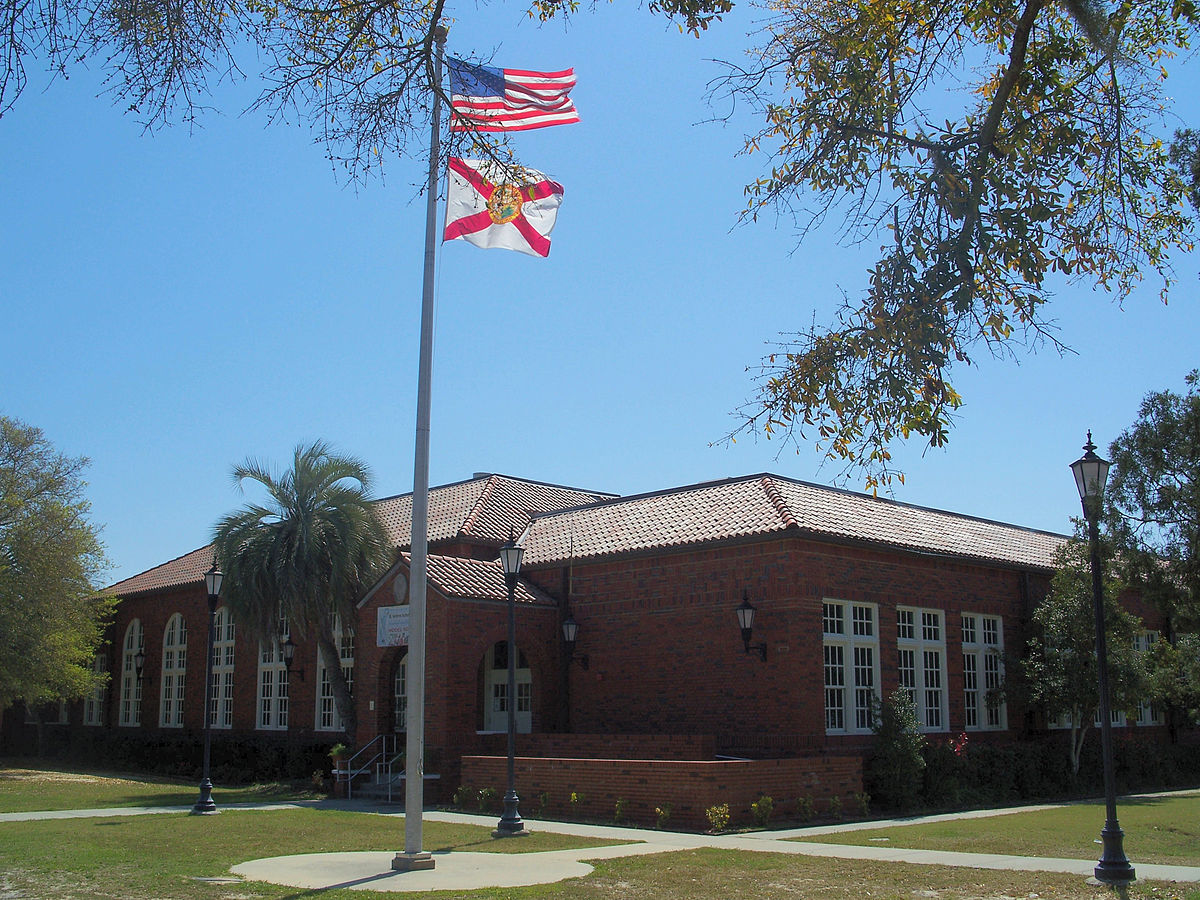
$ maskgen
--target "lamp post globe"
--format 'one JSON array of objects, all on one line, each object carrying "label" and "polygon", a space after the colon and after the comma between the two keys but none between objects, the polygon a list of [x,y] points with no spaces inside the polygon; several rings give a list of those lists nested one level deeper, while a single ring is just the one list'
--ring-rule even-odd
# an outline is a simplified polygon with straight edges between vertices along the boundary
[{"label": "lamp post globe", "polygon": [[1111,464],[1094,453],[1096,448],[1089,430],[1083,456],[1071,464],[1088,529],[1093,601],[1096,634],[1095,643],[1097,662],[1103,769],[1106,805],[1106,821],[1101,833],[1102,855],[1094,870],[1096,880],[1107,884],[1122,885],[1135,879],[1135,871],[1123,850],[1123,833],[1117,818],[1115,781],[1112,742],[1102,570],[1099,546],[1099,522],[1104,489]]}]

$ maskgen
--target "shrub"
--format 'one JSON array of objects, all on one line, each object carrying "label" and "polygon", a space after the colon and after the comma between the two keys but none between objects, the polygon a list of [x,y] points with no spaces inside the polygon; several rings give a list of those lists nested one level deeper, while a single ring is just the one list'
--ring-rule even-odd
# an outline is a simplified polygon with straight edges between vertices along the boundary
[{"label": "shrub", "polygon": [[664,828],[671,816],[672,810],[672,804],[668,803],[664,803],[654,809],[656,820],[656,826],[660,829]]},{"label": "shrub", "polygon": [[839,796],[833,795],[829,801],[829,813],[832,818],[839,819],[842,817],[843,807],[842,801]]},{"label": "shrub", "polygon": [[798,798],[797,803],[797,816],[800,821],[809,821],[815,817],[815,805],[812,797],[806,795]]},{"label": "shrub", "polygon": [[869,794],[865,792],[859,792],[855,794],[855,799],[860,816],[867,817],[870,815],[870,804],[871,798]]},{"label": "shrub", "polygon": [[625,818],[628,801],[619,797],[614,804],[614,814],[613,818],[614,824],[619,824],[623,822]]},{"label": "shrub", "polygon": [[497,790],[492,787],[486,787],[478,790],[478,807],[481,812],[489,812],[493,810],[498,796]]},{"label": "shrub", "polygon": [[726,830],[729,824],[730,818],[730,810],[728,804],[724,803],[725,804],[715,805],[706,809],[705,814],[710,826],[712,832],[716,833]]},{"label": "shrub", "polygon": [[473,801],[478,805],[479,798],[479,794],[478,790],[466,784],[461,784],[455,791],[452,798],[453,805],[460,809],[466,809]]},{"label": "shrub", "polygon": [[538,806],[537,813],[539,817],[545,817],[548,811],[550,803],[550,794],[547,792],[543,792],[539,794],[538,801]]},{"label": "shrub", "polygon": [[899,688],[888,698],[877,703],[873,714],[874,748],[864,767],[864,786],[883,808],[904,810],[914,807],[918,800],[926,764],[922,751],[926,741],[919,731],[919,723],[914,703],[906,690]]},{"label": "shrub", "polygon": [[571,791],[569,795],[569,800],[572,810],[577,811],[582,806],[585,801],[585,797],[582,793]]},{"label": "shrub", "polygon": [[768,824],[774,809],[774,801],[770,796],[765,794],[751,804],[751,810],[752,816],[756,824],[760,827],[765,828]]}]

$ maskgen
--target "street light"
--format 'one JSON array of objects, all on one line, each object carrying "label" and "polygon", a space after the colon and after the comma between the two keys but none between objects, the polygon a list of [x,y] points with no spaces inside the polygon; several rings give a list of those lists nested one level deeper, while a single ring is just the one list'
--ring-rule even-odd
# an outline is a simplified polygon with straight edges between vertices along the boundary
[{"label": "street light", "polygon": [[1088,526],[1096,636],[1095,641],[1098,669],[1103,768],[1106,800],[1106,820],[1101,836],[1103,849],[1101,858],[1093,872],[1098,881],[1110,884],[1123,884],[1135,879],[1135,872],[1123,850],[1123,832],[1117,820],[1108,677],[1105,621],[1099,541],[1099,520],[1102,498],[1110,463],[1094,454],[1095,446],[1089,429],[1083,457],[1071,464]]},{"label": "street light", "polygon": [[745,652],[748,656],[752,650],[760,655],[761,660],[765,662],[767,658],[767,644],[763,642],[756,644],[751,644],[751,639],[756,612],[756,608],[750,602],[748,598],[748,591],[744,591],[743,601],[735,610],[737,615]]},{"label": "street light", "polygon": [[523,555],[523,548],[516,545],[511,529],[509,540],[500,548],[499,555],[507,589],[508,601],[508,636],[507,741],[507,791],[504,798],[504,810],[497,827],[496,835],[504,837],[525,834],[524,825],[518,810],[519,799],[515,789],[515,724],[516,702],[516,652],[515,615],[515,589]]},{"label": "street light", "polygon": [[211,724],[212,718],[211,706],[212,694],[211,674],[213,650],[215,639],[215,623],[216,611],[224,575],[218,568],[214,557],[212,566],[205,574],[209,611],[209,622],[205,674],[204,731],[203,776],[200,786],[199,798],[190,812],[194,815],[210,815],[219,812],[211,796],[212,786],[210,775]]}]

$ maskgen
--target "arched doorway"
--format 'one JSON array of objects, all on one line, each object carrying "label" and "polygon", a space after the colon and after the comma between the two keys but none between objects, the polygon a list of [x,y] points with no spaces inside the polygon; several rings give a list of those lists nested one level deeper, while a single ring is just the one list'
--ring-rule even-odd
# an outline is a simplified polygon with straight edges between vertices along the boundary
[{"label": "arched doorway", "polygon": [[[484,711],[483,731],[491,732],[507,732],[508,698],[508,661],[509,646],[507,641],[500,641],[488,648],[483,661],[483,689]],[[532,729],[532,677],[525,654],[518,649],[516,676],[516,703],[515,730],[520,733],[530,733]]]}]

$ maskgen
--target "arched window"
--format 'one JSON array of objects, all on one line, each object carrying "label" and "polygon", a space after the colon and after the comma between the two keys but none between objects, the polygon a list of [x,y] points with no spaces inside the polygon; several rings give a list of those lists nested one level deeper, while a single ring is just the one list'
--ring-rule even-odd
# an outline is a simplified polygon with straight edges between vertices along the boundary
[{"label": "arched window", "polygon": [[290,627],[286,618],[280,618],[277,639],[259,643],[258,684],[259,710],[257,720],[257,729],[283,730],[288,728],[289,693],[288,674],[283,656],[282,643],[290,637]]},{"label": "arched window", "polygon": [[234,667],[234,623],[228,607],[218,609],[215,618],[212,670],[210,720],[212,728],[232,728],[233,713]]},{"label": "arched window", "polygon": [[[508,641],[500,641],[493,645],[484,656],[484,731],[507,732],[508,698]],[[524,653],[518,649],[516,672],[516,693],[517,697],[515,723],[515,731],[522,733],[530,733],[532,729],[532,684],[531,673]]]},{"label": "arched window", "polygon": [[176,613],[169,618],[164,634],[161,676],[162,683],[160,724],[164,727],[182,728],[185,683],[187,634],[184,620],[181,614]]},{"label": "arched window", "polygon": [[[106,687],[101,684],[92,689],[85,699],[84,710],[84,725],[99,726],[105,723],[105,699]],[[106,673],[108,665],[107,653],[100,651],[94,655],[92,665],[92,674],[98,677]]]},{"label": "arched window", "polygon": [[[319,671],[316,725],[316,730],[345,730],[345,722],[337,713],[329,667],[323,653],[317,652],[320,660]],[[348,690],[353,694],[355,648],[353,628],[343,629],[340,620],[335,623],[334,642],[338,648],[342,673],[347,683]]]},{"label": "arched window", "polygon": [[407,732],[407,662],[408,656],[406,652],[397,665],[394,681],[394,696],[393,700],[394,730],[398,732]]},{"label": "arched window", "polygon": [[144,648],[144,637],[140,620],[134,619],[127,628],[123,642],[121,692],[121,701],[119,719],[119,726],[133,727],[141,725],[141,703],[142,695],[141,682],[136,669],[135,657],[138,652]]}]

